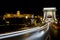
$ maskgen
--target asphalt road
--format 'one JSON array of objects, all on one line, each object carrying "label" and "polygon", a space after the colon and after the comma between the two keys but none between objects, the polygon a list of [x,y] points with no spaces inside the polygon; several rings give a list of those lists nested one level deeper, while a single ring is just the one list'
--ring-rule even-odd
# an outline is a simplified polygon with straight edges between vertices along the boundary
[{"label": "asphalt road", "polygon": [[[46,30],[36,30],[39,29],[39,27],[34,28],[36,29],[31,29],[31,31],[35,30],[37,31],[32,32],[21,35],[18,35],[19,33],[17,35],[19,36],[10,37],[2,39],[0,40],[46,40],[47,36],[48,38],[49,32],[49,27],[48,25]],[[27,32],[29,32],[28,30]],[[13,33],[13,35],[14,35],[14,34]]]},{"label": "asphalt road", "polygon": [[26,34],[14,37],[12,37],[4,39],[2,40],[46,40],[46,39],[48,35],[47,34],[49,33],[45,33],[44,35],[44,31],[40,31],[42,32],[37,32]]}]

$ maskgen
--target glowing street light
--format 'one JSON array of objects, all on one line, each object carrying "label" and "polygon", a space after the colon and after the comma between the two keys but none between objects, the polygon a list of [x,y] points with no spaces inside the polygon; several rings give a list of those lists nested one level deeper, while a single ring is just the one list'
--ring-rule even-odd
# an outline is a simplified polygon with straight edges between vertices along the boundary
[{"label": "glowing street light", "polygon": [[26,20],[28,17],[29,16],[26,16]]}]

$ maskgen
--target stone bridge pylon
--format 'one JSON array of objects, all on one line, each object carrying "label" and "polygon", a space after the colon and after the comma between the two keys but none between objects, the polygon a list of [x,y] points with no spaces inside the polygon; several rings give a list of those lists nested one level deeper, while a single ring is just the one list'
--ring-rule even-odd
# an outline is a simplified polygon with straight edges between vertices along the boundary
[{"label": "stone bridge pylon", "polygon": [[54,7],[50,7],[48,8],[43,8],[44,15],[43,16],[43,22],[41,23],[45,23],[49,21],[52,22],[57,23],[56,12],[56,8]]}]

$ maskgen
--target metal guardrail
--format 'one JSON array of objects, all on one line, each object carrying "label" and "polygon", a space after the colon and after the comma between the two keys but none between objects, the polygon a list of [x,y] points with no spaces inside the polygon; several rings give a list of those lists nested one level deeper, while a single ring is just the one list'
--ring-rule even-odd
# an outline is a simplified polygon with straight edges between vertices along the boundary
[{"label": "metal guardrail", "polygon": [[47,24],[43,25],[45,26],[38,27],[40,26],[37,27],[25,30],[12,32],[3,34],[0,34],[0,39],[2,39],[12,37],[22,35],[24,34],[33,32],[42,30],[49,27],[46,27],[49,25]]}]

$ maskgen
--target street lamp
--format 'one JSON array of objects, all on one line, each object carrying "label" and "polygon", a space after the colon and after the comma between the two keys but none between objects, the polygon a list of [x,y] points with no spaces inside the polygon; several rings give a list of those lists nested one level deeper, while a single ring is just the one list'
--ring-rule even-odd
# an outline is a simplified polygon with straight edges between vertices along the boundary
[{"label": "street lamp", "polygon": [[29,16],[26,16],[26,20],[28,17]]}]

